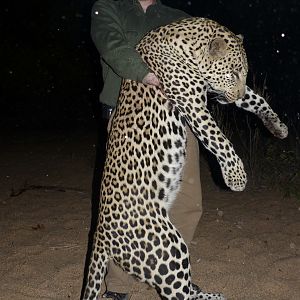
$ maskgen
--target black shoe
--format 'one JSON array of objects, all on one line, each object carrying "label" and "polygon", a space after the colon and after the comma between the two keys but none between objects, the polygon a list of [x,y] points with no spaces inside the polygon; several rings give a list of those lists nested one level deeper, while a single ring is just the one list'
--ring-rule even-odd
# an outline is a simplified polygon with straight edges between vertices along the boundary
[{"label": "black shoe", "polygon": [[129,300],[129,298],[128,294],[120,293],[113,292],[109,291],[107,291],[103,294],[103,298],[110,298],[114,300]]}]

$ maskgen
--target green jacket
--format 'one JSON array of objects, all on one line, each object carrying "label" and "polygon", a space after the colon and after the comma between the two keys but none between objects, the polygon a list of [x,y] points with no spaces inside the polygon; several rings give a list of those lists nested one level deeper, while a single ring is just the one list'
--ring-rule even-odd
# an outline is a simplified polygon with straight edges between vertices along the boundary
[{"label": "green jacket", "polygon": [[136,45],[145,34],[151,30],[162,25],[165,25],[180,18],[188,17],[187,13],[165,6],[158,0],[156,4],[149,6],[145,14],[138,0],[97,0],[92,9],[91,36],[101,56],[102,72],[104,84],[100,97],[101,102],[110,106],[115,106],[118,98],[120,87],[122,77],[123,78],[141,81],[149,71],[148,67],[142,60],[139,54],[135,49]]}]

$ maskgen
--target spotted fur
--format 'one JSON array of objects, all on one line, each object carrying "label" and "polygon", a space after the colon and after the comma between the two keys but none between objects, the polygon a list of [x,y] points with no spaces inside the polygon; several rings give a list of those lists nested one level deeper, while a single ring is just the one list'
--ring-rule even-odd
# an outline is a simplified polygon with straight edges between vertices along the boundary
[{"label": "spotted fur", "polygon": [[285,124],[281,122],[277,114],[271,109],[269,105],[264,98],[256,94],[248,87],[246,87],[246,93],[244,97],[239,99],[235,102],[236,106],[242,108],[247,111],[251,112],[255,114],[260,118],[267,129],[276,137],[282,139],[287,137],[288,133],[288,129]]},{"label": "spotted fur", "polygon": [[147,34],[138,45],[137,49],[149,66],[157,75],[162,83],[160,89],[130,80],[123,80],[118,105],[116,109],[107,146],[107,155],[101,187],[100,209],[98,225],[94,238],[94,243],[85,292],[84,299],[97,299],[106,270],[108,260],[112,260],[127,272],[154,287],[162,299],[178,300],[201,299],[226,299],[221,294],[205,293],[191,282],[190,262],[188,248],[180,234],[169,219],[168,212],[175,198],[180,185],[181,174],[185,159],[186,133],[186,126],[189,126],[205,147],[214,154],[220,164],[225,182],[233,190],[240,191],[244,189],[247,181],[242,162],[235,152],[231,144],[218,127],[206,107],[207,91],[213,91],[218,93],[220,101],[228,103],[235,102],[238,106],[252,111],[262,117],[277,136],[283,137],[285,128],[268,105],[265,111],[266,103],[253,105],[254,93],[245,85],[248,68],[247,61],[241,38],[235,35],[226,28],[211,20],[200,18],[190,18],[162,27]]}]

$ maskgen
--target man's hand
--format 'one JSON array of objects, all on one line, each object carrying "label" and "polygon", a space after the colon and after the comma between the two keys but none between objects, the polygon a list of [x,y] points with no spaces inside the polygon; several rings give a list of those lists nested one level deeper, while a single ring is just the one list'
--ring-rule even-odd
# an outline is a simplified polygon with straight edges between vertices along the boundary
[{"label": "man's hand", "polygon": [[143,78],[142,83],[144,84],[158,86],[158,87],[160,86],[160,82],[156,75],[154,73],[150,72]]}]

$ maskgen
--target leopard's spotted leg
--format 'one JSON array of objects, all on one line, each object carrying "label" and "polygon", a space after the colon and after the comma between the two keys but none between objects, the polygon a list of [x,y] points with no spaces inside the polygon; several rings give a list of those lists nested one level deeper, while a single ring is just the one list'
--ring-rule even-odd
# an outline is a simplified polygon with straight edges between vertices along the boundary
[{"label": "leopard's spotted leg", "polygon": [[[221,168],[222,174],[226,185],[233,191],[244,191],[247,181],[247,176],[245,172],[243,163],[235,151],[232,144],[222,132],[211,115],[206,105],[207,99],[207,87],[198,73],[197,69],[190,68],[186,68],[185,64],[178,61],[176,65],[176,71],[171,79],[167,77],[161,77],[162,84],[165,96],[169,99],[174,107],[179,111],[181,116],[185,119],[195,135],[210,152],[215,155]],[[172,85],[172,80],[176,81],[178,85]]]},{"label": "leopard's spotted leg", "polygon": [[109,291],[107,291],[103,296],[103,298],[107,298],[115,300],[129,300],[129,296],[128,294],[120,293],[113,292]]},{"label": "leopard's spotted leg", "polygon": [[252,90],[248,87],[246,87],[246,92],[244,98],[240,99],[235,102],[236,106],[237,106],[245,110],[253,113],[259,117],[262,121],[266,128],[276,137],[282,139],[287,137],[288,133],[288,127],[282,122],[280,120],[278,116],[272,109],[269,105],[264,98],[258,95]]},{"label": "leopard's spotted leg", "polygon": [[104,245],[99,237],[99,233],[96,231],[94,241],[93,250],[93,254],[91,257],[89,268],[89,272],[82,300],[95,300],[98,298],[101,288],[101,284],[106,274],[108,262],[109,258],[104,248]]},{"label": "leopard's spotted leg", "polygon": [[226,300],[226,299],[222,294],[218,293],[207,293],[201,290],[197,285],[193,284],[192,285],[191,290],[191,294],[190,298],[193,300],[193,299],[198,300],[196,299],[218,300]]}]

